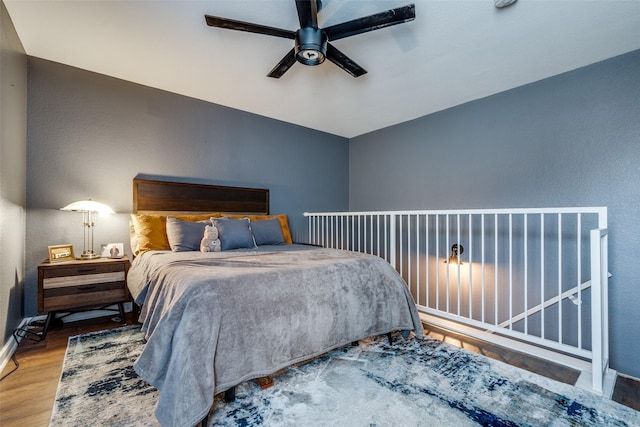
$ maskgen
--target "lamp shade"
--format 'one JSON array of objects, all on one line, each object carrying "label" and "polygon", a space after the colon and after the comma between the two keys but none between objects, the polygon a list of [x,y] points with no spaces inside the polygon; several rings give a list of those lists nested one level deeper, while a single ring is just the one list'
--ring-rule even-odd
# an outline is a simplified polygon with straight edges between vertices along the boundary
[{"label": "lamp shade", "polygon": [[89,212],[96,212],[102,214],[110,214],[114,212],[110,207],[102,203],[90,200],[84,200],[80,201],[74,202],[60,209],[66,211]]}]

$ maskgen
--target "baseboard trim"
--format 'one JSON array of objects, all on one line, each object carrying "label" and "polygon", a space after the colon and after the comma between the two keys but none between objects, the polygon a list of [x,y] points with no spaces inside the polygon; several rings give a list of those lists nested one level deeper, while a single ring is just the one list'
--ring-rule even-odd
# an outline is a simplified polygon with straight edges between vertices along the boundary
[{"label": "baseboard trim", "polygon": [[[2,372],[8,363],[18,346],[19,342],[22,338],[18,338],[18,343],[11,334],[5,342],[0,352],[0,372]],[[23,327],[33,320],[33,318],[23,318],[18,327],[19,328]]]}]

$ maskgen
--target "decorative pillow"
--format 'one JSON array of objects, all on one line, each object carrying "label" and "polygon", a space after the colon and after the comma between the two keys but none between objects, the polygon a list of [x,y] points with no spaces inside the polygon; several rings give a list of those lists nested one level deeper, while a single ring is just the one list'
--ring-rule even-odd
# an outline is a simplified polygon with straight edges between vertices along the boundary
[{"label": "decorative pillow", "polygon": [[171,217],[167,217],[166,222],[166,229],[167,237],[171,250],[175,252],[186,251],[196,251],[200,250],[200,244],[205,231],[205,227],[209,222],[194,222],[184,221]]},{"label": "decorative pillow", "polygon": [[136,249],[132,248],[134,255],[151,250],[168,250],[170,248],[166,233],[166,216],[162,215],[131,214],[131,221],[135,231]]},{"label": "decorative pillow", "polygon": [[200,244],[200,252],[216,252],[221,250],[221,244],[217,228],[213,225],[206,225],[203,237]]},{"label": "decorative pillow", "polygon": [[225,215],[226,217],[233,218],[249,218],[250,222],[256,221],[277,218],[281,225],[282,233],[285,243],[289,244],[293,243],[290,230],[288,223],[287,214],[280,214],[278,215]]},{"label": "decorative pillow", "polygon": [[255,243],[249,225],[249,219],[247,218],[240,219],[226,218],[212,218],[213,224],[217,228],[221,245],[221,250],[226,250],[242,248],[255,248]]},{"label": "decorative pillow", "polygon": [[251,221],[250,226],[254,239],[256,246],[269,245],[279,245],[285,243],[281,227],[280,222],[277,218],[272,218],[274,219]]}]

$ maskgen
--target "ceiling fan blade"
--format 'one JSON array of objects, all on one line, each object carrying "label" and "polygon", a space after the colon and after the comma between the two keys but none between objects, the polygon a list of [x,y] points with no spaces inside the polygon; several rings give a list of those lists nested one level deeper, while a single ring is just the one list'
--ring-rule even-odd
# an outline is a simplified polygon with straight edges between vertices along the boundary
[{"label": "ceiling fan blade", "polygon": [[276,28],[262,25],[213,16],[205,15],[207,25],[214,27],[249,32],[291,39],[295,39],[295,32],[293,31]]},{"label": "ceiling fan blade", "polygon": [[301,28],[311,27],[317,30],[318,26],[317,15],[319,9],[318,4],[318,0],[296,0],[296,6],[299,20]]},{"label": "ceiling fan blade", "polygon": [[281,60],[266,76],[274,78],[279,78],[296,62],[295,53],[295,49],[291,49]]},{"label": "ceiling fan blade", "polygon": [[368,72],[340,51],[331,44],[329,43],[327,46],[327,58],[332,62],[356,78]]},{"label": "ceiling fan blade", "polygon": [[330,41],[336,40],[347,37],[410,21],[415,19],[415,4],[410,5],[390,10],[376,14],[335,25],[323,29]]}]

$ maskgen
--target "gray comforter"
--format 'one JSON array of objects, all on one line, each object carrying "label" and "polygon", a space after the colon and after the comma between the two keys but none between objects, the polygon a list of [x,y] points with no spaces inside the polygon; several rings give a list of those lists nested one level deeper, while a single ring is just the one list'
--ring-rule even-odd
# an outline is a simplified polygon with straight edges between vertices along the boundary
[{"label": "gray comforter", "polygon": [[128,283],[135,300],[144,302],[140,320],[148,342],[133,368],[140,376],[161,391],[154,414],[163,426],[193,426],[207,414],[213,402],[213,395],[247,380],[271,374],[294,363],[308,359],[362,338],[398,330],[412,330],[422,337],[422,328],[414,302],[404,282],[388,263],[375,256],[338,250],[288,245],[275,250],[206,253],[194,252],[147,252],[134,260],[128,276]]}]

